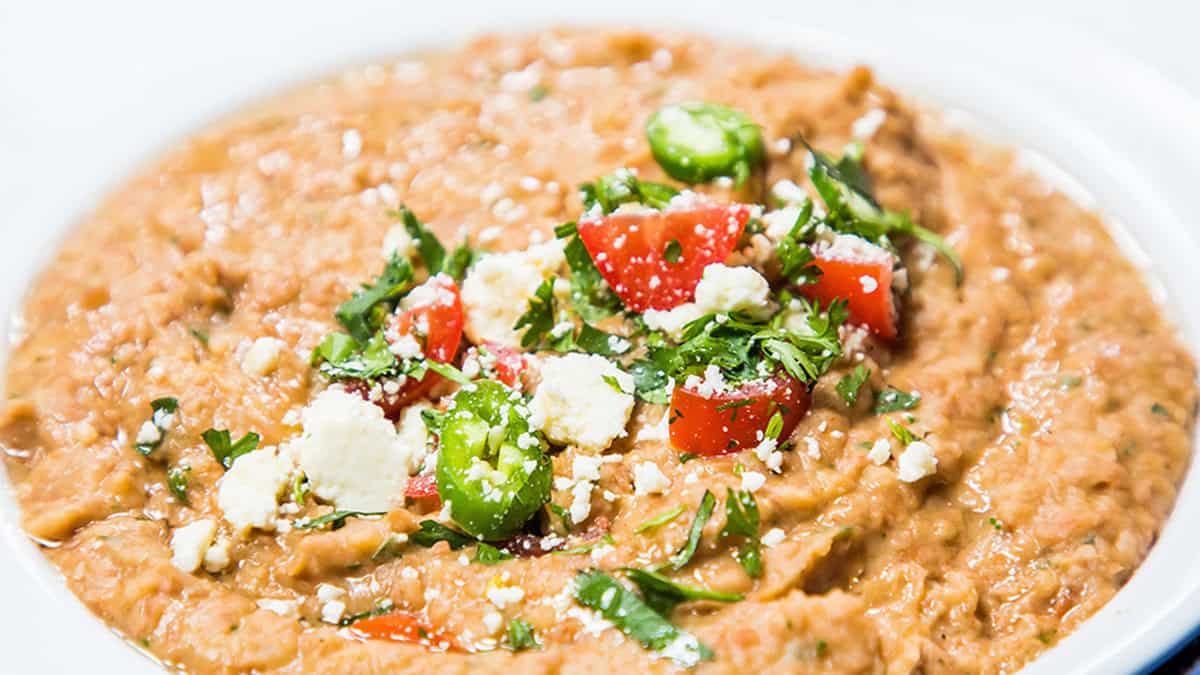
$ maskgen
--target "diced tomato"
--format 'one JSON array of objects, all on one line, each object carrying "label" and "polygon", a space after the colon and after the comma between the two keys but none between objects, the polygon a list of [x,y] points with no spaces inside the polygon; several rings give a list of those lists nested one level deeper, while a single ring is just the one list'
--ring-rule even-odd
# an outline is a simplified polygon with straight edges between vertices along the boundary
[{"label": "diced tomato", "polygon": [[364,638],[385,640],[422,645],[434,651],[445,651],[457,648],[455,640],[446,632],[435,628],[419,615],[406,612],[397,612],[379,616],[366,618],[353,623],[350,628],[352,632]]},{"label": "diced tomato", "polygon": [[[426,282],[424,286],[433,291],[430,302],[400,312],[391,318],[384,334],[390,343],[395,344],[402,338],[411,337],[422,345],[422,352],[428,360],[445,363],[452,361],[457,353],[462,337],[465,318],[458,287],[448,275],[439,275]],[[399,420],[405,407],[426,395],[443,377],[430,371],[421,380],[409,378],[397,392],[388,393],[386,387],[373,398],[371,394],[374,383],[360,381],[349,381],[345,383],[346,388],[379,405],[390,420]]]},{"label": "diced tomato", "polygon": [[806,387],[800,381],[784,376],[777,376],[771,379],[750,382],[735,390],[706,396],[682,386],[675,387],[671,400],[669,432],[671,444],[678,450],[708,456],[722,455],[756,447],[761,440],[760,434],[765,431],[771,418],[777,410],[781,413],[783,424],[779,438],[780,443],[789,436],[809,408],[810,397]]},{"label": "diced tomato", "polygon": [[497,378],[505,384],[511,387],[518,387],[526,367],[525,354],[515,349],[495,342],[485,342],[484,346],[489,353],[495,357],[494,369]]},{"label": "diced tomato", "polygon": [[432,499],[436,500],[440,503],[435,474],[422,474],[413,477],[409,480],[404,493],[406,498],[417,499]]},{"label": "diced tomato", "polygon": [[577,225],[579,235],[601,274],[629,309],[640,313],[650,309],[667,310],[690,301],[707,265],[722,262],[730,255],[752,212],[749,205],[733,204],[729,205],[703,205],[688,209],[613,214],[596,218],[582,218]]},{"label": "diced tomato", "polygon": [[823,307],[838,299],[847,300],[848,322],[865,327],[872,333],[884,339],[891,340],[897,336],[898,313],[894,303],[891,287],[893,278],[892,263],[882,260],[868,260],[860,261],[837,258],[822,257],[818,252],[814,263],[822,272],[815,283],[799,287],[798,291],[807,298],[820,301]]}]

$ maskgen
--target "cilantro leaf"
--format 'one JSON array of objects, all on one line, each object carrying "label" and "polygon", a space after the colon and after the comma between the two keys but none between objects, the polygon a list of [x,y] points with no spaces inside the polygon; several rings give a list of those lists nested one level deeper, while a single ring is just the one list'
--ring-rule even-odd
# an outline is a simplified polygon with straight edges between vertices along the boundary
[{"label": "cilantro leaf", "polygon": [[897,422],[891,418],[887,418],[887,422],[891,430],[893,435],[903,446],[907,446],[912,443],[918,440],[914,433],[904,425]]},{"label": "cilantro leaf", "polygon": [[261,437],[256,432],[249,432],[236,442],[232,441],[231,432],[227,429],[218,430],[211,428],[202,433],[202,438],[225,469],[230,469],[237,458],[254,450],[258,447]]},{"label": "cilantro leaf", "polygon": [[736,492],[727,488],[726,511],[726,522],[720,533],[720,537],[742,537],[746,540],[739,549],[736,557],[749,576],[757,579],[762,573],[761,544],[759,532],[759,512],[755,499],[750,491],[744,490]]},{"label": "cilantro leaf", "polygon": [[518,618],[513,618],[509,623],[506,630],[506,642],[505,647],[513,652],[517,652],[529,649],[537,648],[541,646],[534,634],[534,630],[531,624]]},{"label": "cilantro leaf", "polygon": [[876,398],[874,412],[880,414],[897,411],[914,409],[919,405],[921,398],[918,394],[905,392],[890,386],[879,393]]},{"label": "cilantro leaf", "polygon": [[414,543],[427,548],[431,547],[441,541],[446,541],[452,550],[458,550],[477,541],[471,537],[438,522],[426,519],[419,523],[420,530],[409,535],[409,540]]},{"label": "cilantro leaf", "polygon": [[293,526],[298,529],[318,529],[322,528],[326,525],[330,525],[330,530],[337,530],[344,526],[347,519],[351,517],[378,516],[385,515],[385,512],[372,512],[348,510],[336,510],[319,517],[311,519],[298,519],[294,522]]},{"label": "cilantro leaf", "polygon": [[822,270],[809,264],[816,260],[810,246],[815,235],[817,222],[813,218],[813,203],[806,198],[801,207],[794,225],[777,245],[777,256],[781,265],[781,273],[791,284],[800,285],[814,283],[820,275]]},{"label": "cilantro leaf", "polygon": [[636,396],[641,399],[650,403],[665,405],[669,403],[669,396],[667,392],[669,378],[666,372],[661,366],[651,359],[639,359],[632,362],[626,370],[634,379]]},{"label": "cilantro leaf", "polygon": [[410,288],[413,280],[413,270],[411,262],[394,253],[382,272],[372,284],[365,285],[339,306],[334,315],[352,337],[360,343],[367,343],[382,324],[391,307],[379,307],[384,304],[391,304]]},{"label": "cilantro leaf", "polygon": [[479,252],[471,246],[469,240],[464,240],[445,260],[442,271],[459,282],[464,279],[468,270],[472,267],[479,257]]},{"label": "cilantro leaf", "polygon": [[706,489],[702,496],[695,518],[690,528],[688,536],[684,545],[676,554],[671,557],[666,565],[675,570],[679,570],[689,562],[697,550],[704,528],[711,516],[715,507],[715,497]]},{"label": "cilantro leaf", "polygon": [[553,279],[546,279],[539,285],[533,297],[529,299],[527,311],[519,317],[518,321],[514,324],[513,329],[519,331],[524,328],[525,330],[521,340],[521,346],[526,349],[535,347],[543,342],[556,325],[556,305],[553,290]]},{"label": "cilantro leaf", "polygon": [[169,490],[176,500],[185,505],[189,502],[187,493],[188,483],[188,475],[190,474],[191,468],[187,466],[176,466],[168,470],[167,475],[167,485]]},{"label": "cilantro leaf", "polygon": [[744,596],[740,594],[725,593],[694,587],[676,582],[658,573],[634,568],[628,568],[624,570],[627,576],[638,588],[647,605],[663,616],[669,616],[676,606],[682,602],[704,600],[729,603],[741,601]]},{"label": "cilantro leaf", "polygon": [[839,380],[836,386],[836,391],[849,407],[853,407],[857,402],[861,388],[866,382],[871,374],[870,370],[859,363],[852,372],[845,375]]},{"label": "cilantro leaf", "polygon": [[497,548],[484,542],[479,542],[477,546],[473,561],[487,565],[494,565],[513,558],[512,554],[507,551]]},{"label": "cilantro leaf", "polygon": [[417,246],[417,252],[431,276],[443,271],[446,255],[446,250],[433,232],[420,222],[413,212],[404,205],[400,205],[396,211],[390,212],[390,214],[401,219],[406,230]]},{"label": "cilantro leaf", "polygon": [[327,335],[321,343],[315,348],[311,358],[311,363],[318,367],[320,373],[330,379],[372,379],[396,373],[399,364],[382,333],[376,333],[365,344],[361,344],[353,337],[344,333],[335,332]]},{"label": "cilantro leaf", "polygon": [[345,616],[338,623],[339,626],[349,626],[361,620],[381,616],[392,612],[395,608],[394,603],[389,599],[384,599],[377,602],[376,608],[362,612]]},{"label": "cilantro leaf", "polygon": [[640,533],[660,527],[670,522],[684,513],[686,509],[683,505],[677,505],[676,507],[665,512],[638,525],[635,529],[635,533]]},{"label": "cilantro leaf", "polygon": [[144,430],[148,424],[151,429],[153,438],[145,437],[140,430],[134,446],[137,451],[144,456],[148,456],[161,445],[167,432],[174,425],[174,417],[178,410],[178,400],[173,397],[161,397],[150,402],[151,414],[150,420],[142,426]]},{"label": "cilantro leaf", "polygon": [[[564,249],[564,256],[570,271],[571,307],[584,321],[595,322],[613,315],[621,310],[622,304],[619,298],[611,289],[603,278],[582,241],[577,235],[573,223],[569,223],[572,237],[567,243]],[[563,226],[555,231],[566,231]]]},{"label": "cilantro leaf", "polygon": [[677,189],[664,184],[639,180],[634,172],[627,169],[620,169],[612,174],[581,185],[580,190],[585,212],[598,204],[603,214],[609,214],[625,203],[639,203],[657,209],[665,208],[673,197],[679,194]]},{"label": "cilantro leaf", "polygon": [[669,657],[678,665],[685,668],[693,667],[703,660],[713,659],[713,653],[693,636],[672,624],[629,589],[601,570],[580,571],[574,581],[574,598],[582,605],[596,611],[627,635],[636,640],[645,648],[655,651],[662,651],[670,647]]}]

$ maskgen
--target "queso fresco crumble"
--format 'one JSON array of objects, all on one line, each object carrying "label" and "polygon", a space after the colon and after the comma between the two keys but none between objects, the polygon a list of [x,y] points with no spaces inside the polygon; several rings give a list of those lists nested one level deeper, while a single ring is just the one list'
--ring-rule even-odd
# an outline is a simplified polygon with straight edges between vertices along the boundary
[{"label": "queso fresco crumble", "polygon": [[363,69],[280,98],[190,141],[115,196],[73,238],[33,290],[10,368],[0,435],[29,529],[84,602],[124,635],[169,665],[196,672],[640,671],[1009,672],[1034,658],[1112,597],[1145,555],[1169,510],[1186,461],[1195,405],[1194,366],[1097,219],[1017,168],[1009,154],[955,134],[874,82],[868,69],[822,73],[782,57],[691,36],[555,30],[536,36],[483,38],[456,52]]}]

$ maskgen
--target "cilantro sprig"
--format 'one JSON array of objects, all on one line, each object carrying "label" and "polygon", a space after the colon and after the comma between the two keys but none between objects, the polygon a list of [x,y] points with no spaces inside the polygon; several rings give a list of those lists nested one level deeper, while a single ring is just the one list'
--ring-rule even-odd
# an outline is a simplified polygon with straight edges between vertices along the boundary
[{"label": "cilantro sprig", "polygon": [[639,203],[657,209],[665,208],[673,197],[679,194],[678,190],[666,184],[640,180],[634,172],[627,169],[620,169],[612,174],[580,185],[580,193],[585,211],[589,210],[598,205],[604,214],[610,214],[622,204],[629,203]]},{"label": "cilantro sprig", "polygon": [[227,429],[218,430],[211,428],[202,433],[202,438],[212,451],[215,457],[226,470],[230,469],[236,459],[256,449],[261,439],[260,435],[254,432],[248,432],[236,442],[232,440],[231,432]]},{"label": "cilantro sprig", "polygon": [[726,509],[726,522],[720,533],[721,537],[740,537],[744,540],[737,552],[736,558],[750,577],[759,578],[762,573],[761,542],[759,532],[760,517],[756,501],[751,492],[744,490],[736,492],[727,488]]}]

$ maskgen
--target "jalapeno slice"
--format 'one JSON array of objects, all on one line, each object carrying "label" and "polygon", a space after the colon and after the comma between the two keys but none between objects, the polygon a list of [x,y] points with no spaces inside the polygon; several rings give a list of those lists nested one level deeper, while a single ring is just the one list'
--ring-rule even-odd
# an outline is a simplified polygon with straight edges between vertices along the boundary
[{"label": "jalapeno slice", "polygon": [[685,103],[662,107],[646,123],[646,135],[654,158],[667,174],[678,180],[690,183],[699,183],[723,176],[734,177],[740,185],[754,169],[764,161],[765,155],[760,128],[744,113],[722,105],[710,103]]},{"label": "jalapeno slice", "polygon": [[543,453],[544,441],[530,429],[523,411],[525,403],[518,393],[495,381],[479,381],[466,386],[456,394],[441,429],[436,475],[439,497],[450,505],[451,519],[469,534],[489,540],[503,539],[515,534],[549,500],[552,478],[552,461]]}]

